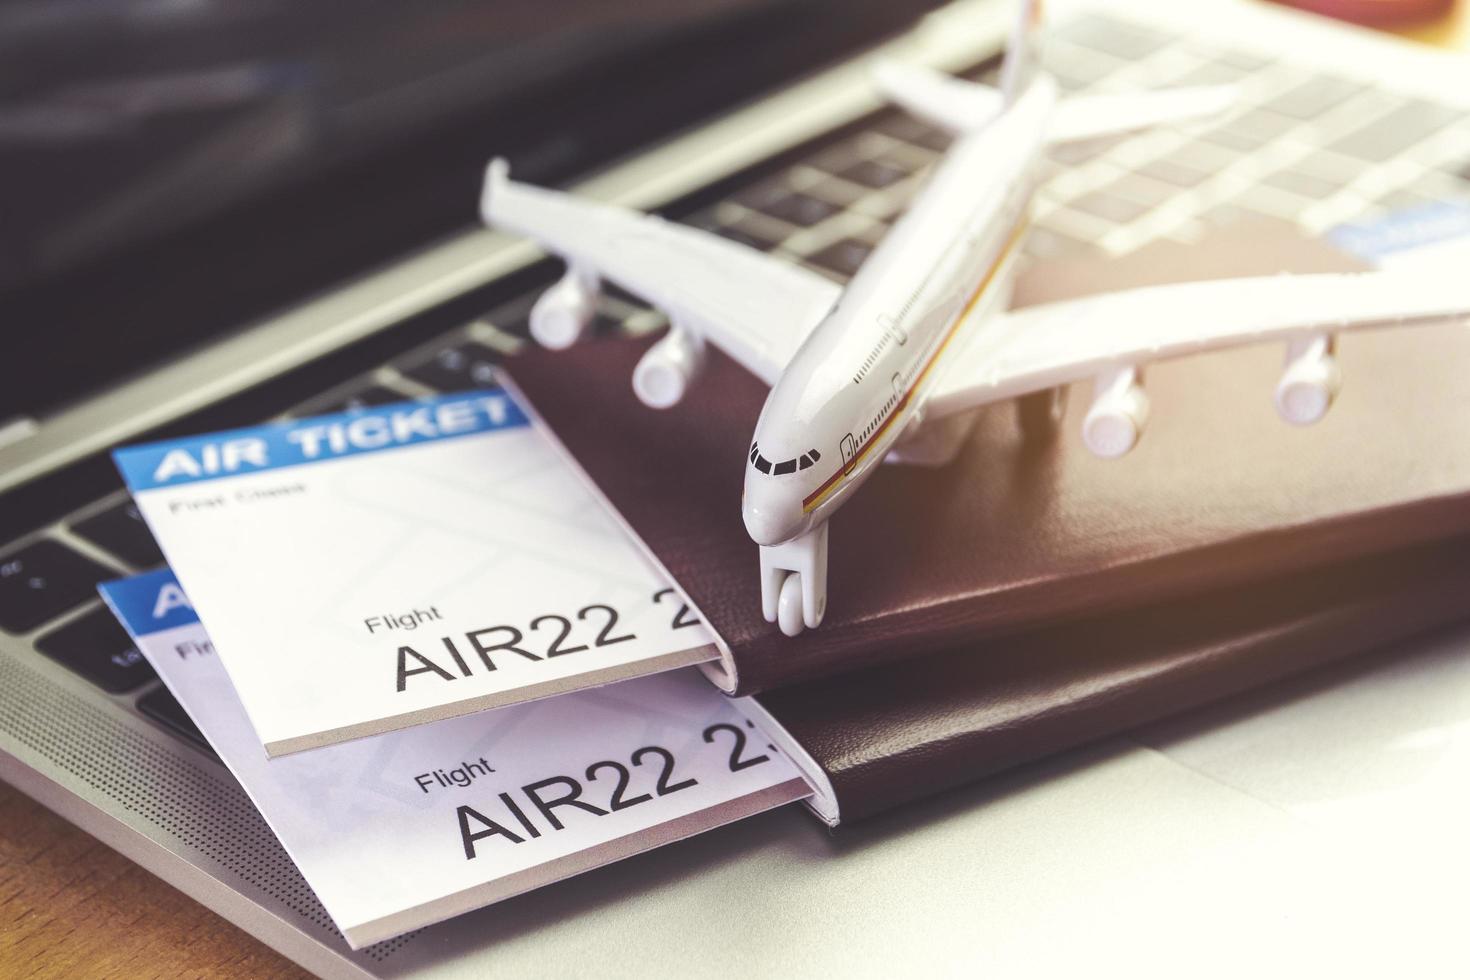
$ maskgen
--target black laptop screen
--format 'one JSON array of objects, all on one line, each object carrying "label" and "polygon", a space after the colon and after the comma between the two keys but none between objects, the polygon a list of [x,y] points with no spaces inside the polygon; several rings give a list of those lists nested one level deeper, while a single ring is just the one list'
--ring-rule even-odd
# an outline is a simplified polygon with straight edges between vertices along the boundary
[{"label": "black laptop screen", "polygon": [[[0,378],[0,419],[75,396],[123,366],[144,366],[151,354],[196,342],[472,221],[478,172],[489,154],[504,153],[527,179],[557,181],[899,28],[926,4],[874,0],[54,0],[13,0],[0,9],[0,342],[23,339],[47,354]],[[119,331],[130,336],[126,352],[114,340]]]}]

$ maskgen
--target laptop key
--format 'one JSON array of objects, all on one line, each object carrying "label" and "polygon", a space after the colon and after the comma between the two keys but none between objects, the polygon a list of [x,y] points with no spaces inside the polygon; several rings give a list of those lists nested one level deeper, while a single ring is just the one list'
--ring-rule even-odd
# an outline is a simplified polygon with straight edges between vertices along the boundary
[{"label": "laptop key", "polygon": [[870,188],[879,189],[887,187],[909,176],[909,170],[893,162],[879,159],[868,159],[859,161],[838,172],[837,176]]},{"label": "laptop key", "polygon": [[908,115],[894,114],[880,121],[875,128],[881,133],[935,152],[941,152],[947,149],[953,140],[952,136],[938,127],[925,123]]},{"label": "laptop key", "polygon": [[1286,168],[1268,175],[1262,179],[1262,183],[1314,200],[1324,200],[1332,196],[1342,189],[1346,182],[1290,168]]},{"label": "laptop key", "polygon": [[114,577],[116,573],[54,540],[44,539],[0,556],[0,629],[13,633],[23,633],[95,596],[95,585],[104,579]]},{"label": "laptop key", "polygon": [[1406,100],[1394,109],[1383,114],[1375,120],[1337,140],[1330,148],[1340,153],[1373,163],[1382,162],[1409,148],[1458,119],[1461,114],[1447,106],[1422,100]]},{"label": "laptop key", "polygon": [[1263,108],[1256,108],[1247,112],[1228,123],[1227,128],[1259,137],[1266,141],[1273,139],[1291,130],[1298,124],[1298,120]]},{"label": "laptop key", "polygon": [[1100,189],[1103,193],[1125,198],[1152,208],[1161,205],[1175,194],[1175,188],[1169,184],[1136,174],[1127,174]]},{"label": "laptop key", "polygon": [[164,557],[135,504],[130,501],[117,505],[76,523],[72,527],[73,532],[136,567],[147,568],[164,563]]},{"label": "laptop key", "polygon": [[840,210],[838,205],[795,191],[762,202],[756,209],[767,215],[798,226],[807,227],[814,225]]},{"label": "laptop key", "polygon": [[851,238],[841,240],[810,256],[807,260],[846,277],[851,277],[856,274],[873,249],[872,245]]},{"label": "laptop key", "polygon": [[136,706],[147,717],[158,723],[172,734],[192,743],[213,757],[219,759],[203,735],[168,689],[161,687],[139,699]]},{"label": "laptop key", "polygon": [[72,670],[109,693],[121,693],[132,690],[153,679],[156,675],[129,637],[107,609],[98,609],[39,638],[35,644],[42,653]]},{"label": "laptop key", "polygon": [[770,252],[779,247],[780,241],[753,221],[741,219],[732,223],[720,225],[709,229],[722,237],[738,242],[759,251]]},{"label": "laptop key", "polygon": [[[739,217],[732,221],[721,220],[714,211],[707,211],[680,220],[685,223],[706,232],[723,237],[763,252],[773,251],[782,245],[780,230],[769,227],[772,223],[763,219],[758,215],[750,215]],[[781,198],[787,192],[778,185],[764,185],[740,195],[745,207],[759,211],[769,204]],[[645,301],[634,299],[633,305],[643,305]]]},{"label": "laptop key", "polygon": [[1127,135],[1110,135],[1107,136],[1058,144],[1052,147],[1048,153],[1050,159],[1062,165],[1070,167],[1080,166],[1107,152],[1125,139]]},{"label": "laptop key", "polygon": [[1101,190],[1096,190],[1066,203],[1071,208],[1118,225],[1126,225],[1151,209],[1150,205]]},{"label": "laptop key", "polygon": [[1187,164],[1166,157],[1162,157],[1151,161],[1139,167],[1136,172],[1181,188],[1190,188],[1198,185],[1211,176],[1209,172],[1195,168]]},{"label": "laptop key", "polygon": [[486,316],[485,320],[498,330],[523,341],[532,342],[529,326],[529,316],[536,297],[530,296],[499,308]]},{"label": "laptop key", "polygon": [[1025,253],[1037,259],[1056,259],[1072,257],[1092,251],[1093,246],[1086,242],[1045,226],[1033,228],[1026,236],[1025,245]]},{"label": "laptop key", "polygon": [[1170,80],[1170,85],[1183,87],[1194,86],[1226,85],[1237,82],[1248,73],[1247,69],[1225,60],[1205,62],[1190,69]]},{"label": "laptop key", "polygon": [[1275,97],[1266,104],[1271,110],[1301,120],[1310,120],[1337,106],[1364,88],[1360,82],[1329,75],[1317,75]]},{"label": "laptop key", "polygon": [[1101,14],[1086,13],[1074,17],[1053,30],[1053,36],[1131,62],[1146,57],[1168,42],[1169,35],[1140,25]]},{"label": "laptop key", "polygon": [[1434,204],[1439,203],[1439,199],[1425,195],[1409,188],[1400,188],[1379,198],[1376,203],[1380,206],[1390,211],[1399,211],[1427,207]]},{"label": "laptop key", "polygon": [[1256,52],[1249,52],[1236,48],[1228,48],[1218,52],[1218,59],[1222,62],[1232,65],[1248,72],[1256,72],[1272,64],[1272,59]]},{"label": "laptop key", "polygon": [[398,368],[401,374],[441,392],[453,392],[494,385],[495,367],[501,355],[492,348],[474,341],[465,341],[441,350],[419,363]]},{"label": "laptop key", "polygon": [[1245,154],[1252,153],[1272,141],[1272,136],[1254,129],[1228,124],[1202,134],[1201,138],[1219,146]]},{"label": "laptop key", "polygon": [[405,400],[406,396],[397,391],[382,385],[373,384],[354,392],[341,400],[322,409],[322,413],[335,412],[353,412],[376,406],[389,404]]}]

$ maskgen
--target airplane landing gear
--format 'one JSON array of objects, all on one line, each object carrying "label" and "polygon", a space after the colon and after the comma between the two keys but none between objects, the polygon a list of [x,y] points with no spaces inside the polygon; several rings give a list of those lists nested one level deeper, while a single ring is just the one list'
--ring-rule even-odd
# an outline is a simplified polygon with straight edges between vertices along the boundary
[{"label": "airplane landing gear", "polygon": [[760,548],[760,566],[763,614],[767,622],[777,623],[786,636],[797,636],[805,629],[818,627],[824,618],[827,596],[827,559],[828,527],[825,521],[813,529],[792,540],[779,545]]},{"label": "airplane landing gear", "polygon": [[803,609],[803,602],[800,573],[791,572],[787,573],[780,589],[777,620],[780,628],[786,636],[798,636],[805,628]]}]

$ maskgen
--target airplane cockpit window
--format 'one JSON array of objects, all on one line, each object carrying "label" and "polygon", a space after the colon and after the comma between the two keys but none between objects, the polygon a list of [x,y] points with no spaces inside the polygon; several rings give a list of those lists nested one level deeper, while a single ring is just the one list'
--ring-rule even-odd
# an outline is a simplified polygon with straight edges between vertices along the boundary
[{"label": "airplane cockpit window", "polygon": [[749,459],[752,465],[759,471],[766,474],[779,475],[784,475],[809,468],[821,458],[818,450],[812,449],[798,457],[775,463],[770,462],[760,453],[758,444],[753,444],[749,454]]},{"label": "airplane cockpit window", "polygon": [[759,454],[758,445],[753,445],[750,452],[750,460],[753,466],[761,472],[768,474],[771,472],[772,464]]}]

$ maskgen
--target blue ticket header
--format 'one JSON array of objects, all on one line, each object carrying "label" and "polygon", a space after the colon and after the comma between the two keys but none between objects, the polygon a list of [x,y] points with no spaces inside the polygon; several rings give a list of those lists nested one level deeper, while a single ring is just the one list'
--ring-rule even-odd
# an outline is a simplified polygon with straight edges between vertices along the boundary
[{"label": "blue ticket header", "polygon": [[501,429],[523,427],[530,424],[524,410],[502,390],[479,390],[341,413],[160,442],[115,450],[112,456],[130,490],[136,492],[264,471]]},{"label": "blue ticket header", "polygon": [[198,623],[198,617],[170,568],[166,567],[128,578],[101,583],[97,588],[113,612],[132,636],[139,637],[180,626]]}]

